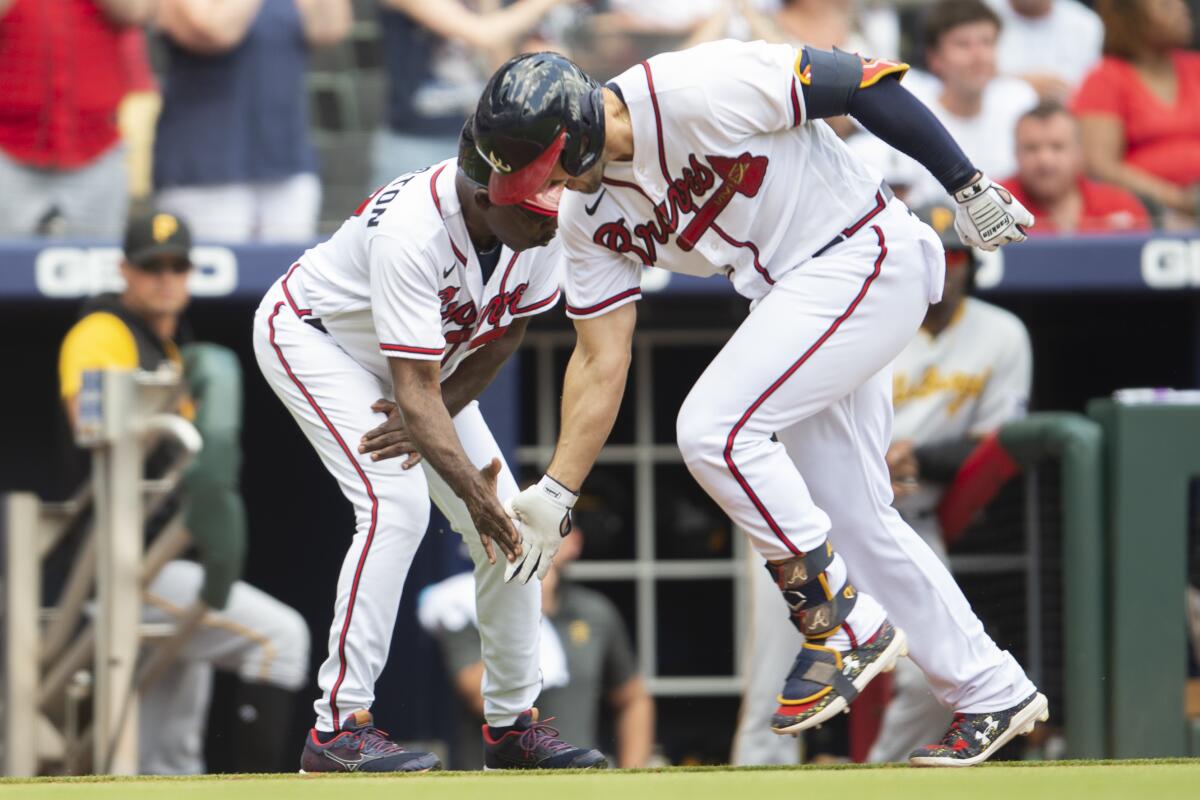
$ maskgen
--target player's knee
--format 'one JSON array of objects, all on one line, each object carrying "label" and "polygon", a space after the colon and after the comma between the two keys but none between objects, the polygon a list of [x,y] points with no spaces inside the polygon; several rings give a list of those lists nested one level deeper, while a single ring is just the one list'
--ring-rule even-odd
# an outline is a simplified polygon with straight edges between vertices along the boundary
[{"label": "player's knee", "polygon": [[723,438],[713,424],[712,415],[707,413],[689,396],[680,409],[676,422],[676,433],[677,443],[686,464],[690,467],[723,459]]}]

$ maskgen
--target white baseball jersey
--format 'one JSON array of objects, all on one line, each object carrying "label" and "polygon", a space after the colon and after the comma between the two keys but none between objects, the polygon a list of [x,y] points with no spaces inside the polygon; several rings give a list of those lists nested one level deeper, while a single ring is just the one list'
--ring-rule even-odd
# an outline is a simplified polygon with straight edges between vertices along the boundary
[{"label": "white baseball jersey", "polygon": [[566,283],[568,316],[586,319],[639,299],[642,267],[651,266],[698,276],[727,275],[739,293],[754,301],[838,234],[874,208],[884,209],[880,173],[856,159],[823,121],[806,119],[798,63],[800,51],[789,45],[722,41],[652,57],[613,80],[630,111],[634,142],[633,160],[607,164],[602,190],[590,195],[565,191],[560,209],[560,234],[568,264]]},{"label": "white baseball jersey", "polygon": [[455,186],[456,162],[452,159],[400,177],[370,196],[330,239],[305,252],[283,285],[297,314],[316,316],[344,349],[384,380],[388,380],[385,356],[441,361],[444,381],[473,350],[501,336],[515,319],[546,311],[556,303],[560,293],[561,261],[558,242],[517,253],[504,247],[492,276],[484,283],[474,247],[469,238]]},{"label": "white baseball jersey", "polygon": [[1030,339],[1022,322],[1012,313],[977,299],[966,298],[949,326],[935,338],[922,329],[899,355],[894,364],[893,387],[894,420],[892,438],[912,440],[918,447],[943,440],[986,435],[1025,413],[1031,388],[1032,362]]},{"label": "white baseball jersey", "polygon": [[[452,159],[395,179],[366,200],[330,240],[309,250],[265,295],[254,318],[254,347],[261,372],[307,437],[355,511],[355,523],[339,576],[326,658],[316,676],[323,695],[314,705],[319,730],[334,731],[355,710],[371,708],[375,684],[385,666],[406,575],[427,527],[431,499],[465,540],[475,565],[476,599],[483,642],[485,716],[492,725],[510,725],[540,692],[539,653],[540,583],[505,584],[503,562],[489,564],[466,505],[426,462],[421,469],[403,470],[400,459],[373,460],[353,445],[383,420],[371,405],[390,390],[388,356],[440,361],[443,381],[477,348],[502,335],[515,319],[550,309],[560,295],[560,251],[556,244],[517,253],[503,248],[491,276],[485,279],[469,237],[455,186],[457,167]],[[497,496],[503,502],[517,495],[518,487],[476,403],[470,403],[454,417],[455,430],[466,455],[477,468],[500,459]],[[319,318],[325,331],[307,323]]]},{"label": "white baseball jersey", "polygon": [[[1030,339],[1022,322],[1012,313],[974,298],[964,300],[949,327],[933,338],[922,328],[893,363],[893,440],[912,440],[918,447],[945,440],[984,436],[1026,413],[1031,388],[1032,362]],[[924,480],[916,493],[896,502],[896,506],[925,539],[939,540],[941,531],[933,514],[945,487]]]}]

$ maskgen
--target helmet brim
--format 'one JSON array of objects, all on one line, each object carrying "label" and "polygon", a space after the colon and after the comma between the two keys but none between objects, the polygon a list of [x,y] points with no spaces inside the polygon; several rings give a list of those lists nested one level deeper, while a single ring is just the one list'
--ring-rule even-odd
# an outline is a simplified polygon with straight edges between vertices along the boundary
[{"label": "helmet brim", "polygon": [[499,205],[510,205],[525,201],[538,194],[544,189],[565,147],[567,134],[564,129],[539,156],[524,167],[508,172],[503,172],[495,168],[495,161],[485,154],[493,165],[493,170],[488,183],[490,201]]}]

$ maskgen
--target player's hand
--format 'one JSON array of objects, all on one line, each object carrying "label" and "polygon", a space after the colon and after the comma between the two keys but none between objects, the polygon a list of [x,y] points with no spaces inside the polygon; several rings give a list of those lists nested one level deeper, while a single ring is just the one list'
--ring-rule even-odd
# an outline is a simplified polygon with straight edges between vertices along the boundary
[{"label": "player's hand", "polygon": [[894,495],[894,499],[901,499],[915,493],[919,487],[919,465],[915,455],[915,450],[912,440],[897,440],[891,444],[886,455],[886,460],[891,480]]},{"label": "player's hand", "polygon": [[387,419],[377,427],[367,432],[360,440],[358,452],[363,454],[370,453],[371,460],[378,461],[403,456],[408,456],[401,466],[404,471],[420,463],[422,459],[409,433],[397,406],[394,402],[381,398],[372,404],[371,410],[387,415]]},{"label": "player's hand", "polygon": [[522,554],[521,542],[512,519],[500,503],[497,494],[497,479],[502,466],[499,458],[493,458],[491,462],[479,471],[480,479],[474,489],[462,498],[467,508],[491,564],[497,563],[492,542],[499,545],[510,564],[519,559]]},{"label": "player's hand", "polygon": [[545,578],[563,538],[570,533],[572,526],[570,512],[578,496],[547,475],[539,483],[528,488],[506,503],[506,509],[519,525],[524,553],[521,558],[506,565],[505,582],[517,577],[526,584],[536,572],[539,579]]},{"label": "player's hand", "polygon": [[965,244],[988,251],[993,251],[1008,243],[1024,241],[1027,237],[1026,229],[1034,225],[1034,217],[1008,190],[979,173],[977,178],[970,184],[954,193],[954,199],[958,205],[954,227]]}]

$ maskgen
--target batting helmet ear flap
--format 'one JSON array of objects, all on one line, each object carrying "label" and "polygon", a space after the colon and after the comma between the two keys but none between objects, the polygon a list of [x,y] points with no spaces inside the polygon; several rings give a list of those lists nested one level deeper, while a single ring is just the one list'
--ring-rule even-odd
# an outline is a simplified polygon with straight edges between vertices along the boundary
[{"label": "batting helmet ear flap", "polygon": [[457,165],[460,172],[472,182],[486,187],[491,174],[491,168],[477,150],[473,131],[474,119],[473,115],[468,117],[460,133],[458,146]]},{"label": "batting helmet ear flap", "polygon": [[595,165],[603,151],[605,142],[605,122],[603,88],[595,84],[592,89],[580,99],[581,109],[575,131],[568,131],[568,143],[561,159],[562,166],[570,175],[577,176],[589,170]]}]

